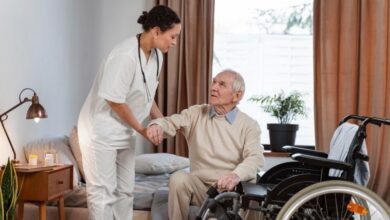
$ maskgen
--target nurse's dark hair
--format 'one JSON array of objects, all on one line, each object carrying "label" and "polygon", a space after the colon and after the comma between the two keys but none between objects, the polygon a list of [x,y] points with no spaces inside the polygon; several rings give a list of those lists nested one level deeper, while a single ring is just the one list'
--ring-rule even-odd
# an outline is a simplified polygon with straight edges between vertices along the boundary
[{"label": "nurse's dark hair", "polygon": [[176,24],[182,23],[178,15],[170,8],[166,6],[161,5],[157,5],[152,8],[149,12],[144,11],[142,15],[138,18],[137,22],[142,25],[142,27],[144,31],[148,31],[156,26],[159,27],[162,32],[164,32],[170,29]]}]

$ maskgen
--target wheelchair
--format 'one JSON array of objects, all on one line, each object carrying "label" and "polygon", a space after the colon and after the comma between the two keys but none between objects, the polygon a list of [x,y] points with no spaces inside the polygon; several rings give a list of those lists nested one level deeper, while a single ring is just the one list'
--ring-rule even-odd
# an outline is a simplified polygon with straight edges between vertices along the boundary
[{"label": "wheelchair", "polygon": [[[212,186],[208,189],[206,198],[198,212],[197,219],[213,219],[228,220],[233,219],[240,220],[240,211],[252,210],[261,214],[261,219],[319,219],[323,220],[338,219],[390,219],[390,209],[384,201],[372,191],[361,185],[367,184],[369,178],[368,159],[365,143],[367,125],[371,124],[378,125],[390,125],[390,120],[379,118],[354,115],[348,115],[341,121],[332,138],[329,154],[317,151],[290,146],[285,146],[284,149],[289,152],[291,157],[294,161],[280,164],[273,167],[257,179],[256,183],[241,182],[233,192],[220,192]],[[357,121],[357,124],[350,123],[349,120]]]}]

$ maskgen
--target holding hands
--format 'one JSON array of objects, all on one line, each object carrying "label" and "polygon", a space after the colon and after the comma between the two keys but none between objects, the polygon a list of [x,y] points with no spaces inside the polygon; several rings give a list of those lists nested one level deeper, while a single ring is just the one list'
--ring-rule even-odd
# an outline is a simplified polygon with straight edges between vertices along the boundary
[{"label": "holding hands", "polygon": [[155,145],[159,145],[162,142],[163,138],[163,131],[160,125],[156,124],[151,124],[146,130],[146,136],[150,142],[151,142]]}]

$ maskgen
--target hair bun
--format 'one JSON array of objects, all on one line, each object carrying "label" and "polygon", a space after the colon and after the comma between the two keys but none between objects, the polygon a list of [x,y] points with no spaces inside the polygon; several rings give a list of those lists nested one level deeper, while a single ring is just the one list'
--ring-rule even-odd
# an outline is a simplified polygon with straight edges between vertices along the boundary
[{"label": "hair bun", "polygon": [[148,14],[148,12],[147,11],[143,11],[141,16],[138,18],[137,22],[140,24],[144,24],[147,18]]}]

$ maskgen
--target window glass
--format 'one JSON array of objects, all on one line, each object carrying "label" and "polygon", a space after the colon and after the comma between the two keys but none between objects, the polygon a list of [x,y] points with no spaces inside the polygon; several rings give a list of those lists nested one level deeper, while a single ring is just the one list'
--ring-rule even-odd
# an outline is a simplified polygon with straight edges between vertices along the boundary
[{"label": "window glass", "polygon": [[215,9],[215,23],[213,69],[213,76],[224,69],[232,69],[242,74],[246,83],[246,91],[244,97],[238,106],[240,110],[246,113],[258,121],[262,130],[262,144],[269,144],[268,132],[266,127],[266,123],[277,123],[276,118],[271,117],[268,113],[264,113],[258,104],[248,101],[252,95],[265,95],[274,94],[283,89],[286,93],[295,90],[304,93],[304,97],[308,111],[308,118],[297,118],[293,123],[299,124],[296,141],[297,145],[315,145],[313,107],[313,50],[312,23],[313,0],[239,0],[216,0]]}]

